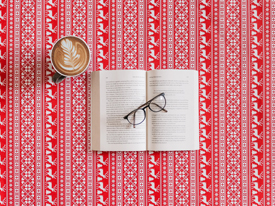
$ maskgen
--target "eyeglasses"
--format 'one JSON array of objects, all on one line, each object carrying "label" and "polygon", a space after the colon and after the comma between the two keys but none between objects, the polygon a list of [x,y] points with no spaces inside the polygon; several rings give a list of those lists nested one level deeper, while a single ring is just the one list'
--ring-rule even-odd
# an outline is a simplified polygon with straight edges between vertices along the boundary
[{"label": "eyeglasses", "polygon": [[165,94],[163,93],[161,93],[145,103],[140,106],[136,109],[132,111],[124,117],[125,120],[126,118],[128,122],[133,125],[134,129],[135,127],[135,125],[139,125],[140,124],[145,120],[146,116],[145,108],[146,110],[147,106],[153,112],[159,112],[163,110],[165,112],[167,112],[166,108],[165,110],[166,103]]}]

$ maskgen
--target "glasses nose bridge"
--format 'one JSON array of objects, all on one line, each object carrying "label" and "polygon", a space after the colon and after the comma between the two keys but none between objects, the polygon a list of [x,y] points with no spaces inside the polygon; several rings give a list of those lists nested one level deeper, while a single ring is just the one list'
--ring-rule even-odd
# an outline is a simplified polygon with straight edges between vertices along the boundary
[{"label": "glasses nose bridge", "polygon": [[150,103],[149,103],[142,108],[141,109],[146,113],[145,109],[149,107]]}]

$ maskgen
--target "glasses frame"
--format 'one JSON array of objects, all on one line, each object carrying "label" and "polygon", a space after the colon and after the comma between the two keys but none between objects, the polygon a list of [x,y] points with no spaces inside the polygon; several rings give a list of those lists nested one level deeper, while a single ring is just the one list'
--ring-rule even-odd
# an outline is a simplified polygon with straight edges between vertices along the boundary
[{"label": "glasses frame", "polygon": [[[145,110],[148,106],[149,108],[152,112],[159,112],[163,110],[163,111],[168,112],[166,111],[168,110],[164,109],[166,105],[166,101],[165,94],[164,92],[162,93],[161,93],[140,106],[136,109],[132,111],[122,118],[127,119],[128,122],[133,125],[134,129],[135,127],[135,125],[139,125],[139,124],[143,123],[146,118],[146,114]],[[165,102],[163,107],[162,107],[155,103],[155,105],[159,107],[160,109],[159,111],[155,111],[150,108],[150,105],[152,101],[158,97],[160,96],[163,96]],[[143,110],[144,115],[144,119],[140,122],[136,124],[135,123],[135,113],[139,110]],[[134,114],[134,123],[130,122],[128,118],[133,112]]]}]

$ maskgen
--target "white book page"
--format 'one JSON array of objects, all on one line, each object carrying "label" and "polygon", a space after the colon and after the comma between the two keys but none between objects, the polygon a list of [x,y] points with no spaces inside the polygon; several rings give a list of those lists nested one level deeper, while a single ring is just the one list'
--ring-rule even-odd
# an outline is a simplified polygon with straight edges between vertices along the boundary
[{"label": "white book page", "polygon": [[198,72],[194,70],[154,70],[147,73],[147,100],[148,100],[163,92],[165,93],[166,103],[165,109],[169,112],[166,113],[162,111],[155,113],[148,109],[147,111],[148,123],[147,131],[148,145],[148,150],[174,151],[177,150],[192,150],[199,149],[198,101]]},{"label": "white book page", "polygon": [[123,117],[133,110],[137,108],[146,101],[146,71],[130,70],[123,70],[119,71],[100,71],[100,151],[139,151],[146,150],[146,120],[141,124],[136,126],[135,128],[125,119]]}]

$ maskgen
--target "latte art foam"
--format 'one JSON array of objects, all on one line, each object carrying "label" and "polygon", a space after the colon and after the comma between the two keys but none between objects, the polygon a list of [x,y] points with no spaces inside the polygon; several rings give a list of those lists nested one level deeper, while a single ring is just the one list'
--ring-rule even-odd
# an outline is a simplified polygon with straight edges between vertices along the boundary
[{"label": "latte art foam", "polygon": [[80,39],[79,38],[70,36],[71,37],[66,37],[61,39],[55,44],[51,54],[52,62],[57,71],[62,74],[68,76],[74,76],[82,73],[87,67],[89,63],[89,51],[85,43]]}]

